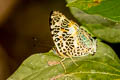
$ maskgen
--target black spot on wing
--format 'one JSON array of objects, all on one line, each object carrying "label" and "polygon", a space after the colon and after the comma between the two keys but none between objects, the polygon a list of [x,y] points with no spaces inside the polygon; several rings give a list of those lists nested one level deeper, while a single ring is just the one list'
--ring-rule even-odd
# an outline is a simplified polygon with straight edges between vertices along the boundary
[{"label": "black spot on wing", "polygon": [[55,22],[59,22],[60,19],[59,16],[54,16],[54,18],[53,18]]},{"label": "black spot on wing", "polygon": [[55,30],[54,33],[56,33],[56,34],[60,31]]},{"label": "black spot on wing", "polygon": [[55,42],[57,42],[61,39],[57,38],[56,37]]},{"label": "black spot on wing", "polygon": [[61,25],[63,27],[68,27],[68,24],[70,22],[65,19],[63,19]]},{"label": "black spot on wing", "polygon": [[59,28],[60,26],[55,25],[56,28]]}]

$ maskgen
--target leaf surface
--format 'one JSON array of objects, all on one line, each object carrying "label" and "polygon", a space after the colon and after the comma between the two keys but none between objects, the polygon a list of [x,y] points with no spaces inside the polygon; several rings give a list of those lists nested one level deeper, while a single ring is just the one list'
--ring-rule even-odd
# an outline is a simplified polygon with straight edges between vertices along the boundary
[{"label": "leaf surface", "polygon": [[74,7],[79,8],[79,9],[84,11],[89,14],[97,14],[105,17],[106,18],[107,18],[113,21],[119,22],[120,20],[120,15],[119,10],[120,12],[120,5],[119,7],[120,3],[120,0],[70,0],[68,1],[72,1],[66,5],[70,7]]},{"label": "leaf surface", "polygon": [[[118,57],[117,57],[115,53],[112,49],[112,48],[105,44],[101,42],[97,42],[97,51],[95,55],[93,56],[90,55],[82,57],[73,58],[79,66],[77,66],[68,58],[63,62],[66,68],[67,73],[65,73],[63,68],[61,64],[59,62],[58,64],[54,62],[58,62],[62,59],[56,55],[51,51],[46,53],[39,54],[35,54],[31,56],[23,62],[16,72],[11,76],[7,79],[10,80],[66,80],[64,79],[71,80],[91,80],[89,79],[96,80],[101,80],[99,79],[107,80],[120,79],[120,61]],[[47,63],[50,62],[52,63]]]}]

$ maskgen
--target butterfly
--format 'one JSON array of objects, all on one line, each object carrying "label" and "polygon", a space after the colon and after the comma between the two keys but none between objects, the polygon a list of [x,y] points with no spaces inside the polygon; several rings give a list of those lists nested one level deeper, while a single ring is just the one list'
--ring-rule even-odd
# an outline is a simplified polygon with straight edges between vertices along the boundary
[{"label": "butterfly", "polygon": [[96,39],[93,38],[84,28],[80,26],[76,23],[74,21],[70,20],[61,13],[58,11],[52,11],[51,13],[49,22],[50,26],[50,30],[52,35],[53,41],[55,45],[54,51],[61,57],[64,59],[66,58],[70,58],[74,61],[73,62],[75,61],[71,58],[73,57],[77,57],[84,56],[90,54],[94,55],[96,52]]}]

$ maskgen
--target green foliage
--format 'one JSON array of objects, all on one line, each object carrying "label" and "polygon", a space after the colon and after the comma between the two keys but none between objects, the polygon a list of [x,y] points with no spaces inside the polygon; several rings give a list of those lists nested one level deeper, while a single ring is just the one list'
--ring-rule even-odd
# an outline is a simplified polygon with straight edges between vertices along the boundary
[{"label": "green foliage", "polygon": [[[76,6],[78,5],[79,7],[80,5],[81,4],[77,4],[73,7],[69,7],[70,8],[70,10],[74,17],[81,23],[83,24],[81,25],[86,25],[84,26],[88,28],[86,29],[89,29],[91,33],[95,34],[94,35],[102,40],[104,40],[111,43],[116,43],[120,42],[120,23],[117,23],[107,19],[101,16],[98,16],[102,14],[94,15],[88,14],[80,10],[80,8],[76,7]],[[71,3],[71,0],[67,0],[69,6],[72,5],[70,4],[75,3],[72,1]],[[76,1],[74,2],[78,2],[82,0],[75,0]],[[100,28],[95,28],[99,25]],[[97,7],[96,10],[98,10]]]},{"label": "green foliage", "polygon": [[94,34],[95,37],[96,35],[96,37],[104,40],[108,42],[115,43],[120,42],[120,29],[118,28],[112,28],[108,27],[98,24],[85,24],[88,30]]},{"label": "green foliage", "polygon": [[119,10],[120,12],[120,5],[119,7],[120,3],[120,0],[71,0],[73,1],[69,0],[70,1],[72,1],[66,5],[70,7],[75,7],[80,9],[81,10],[85,11],[86,13],[93,14],[98,14],[110,19],[114,21],[118,21],[116,22],[120,21],[120,15]]},{"label": "green foliage", "polygon": [[33,55],[24,61],[18,69],[12,76],[7,79],[10,80],[55,80],[53,79],[62,80],[96,80],[107,80],[120,79],[120,61],[113,50],[107,45],[101,42],[98,42],[97,45],[98,45],[96,54],[94,56],[90,55],[83,57],[73,58],[79,66],[76,66],[69,58],[64,61],[64,64],[66,68],[67,72],[68,73],[65,73],[63,67],[62,68],[61,64],[58,64],[50,66],[48,63],[50,61],[58,61],[58,62],[62,59],[57,56],[51,51],[47,53],[45,53],[37,54]]}]

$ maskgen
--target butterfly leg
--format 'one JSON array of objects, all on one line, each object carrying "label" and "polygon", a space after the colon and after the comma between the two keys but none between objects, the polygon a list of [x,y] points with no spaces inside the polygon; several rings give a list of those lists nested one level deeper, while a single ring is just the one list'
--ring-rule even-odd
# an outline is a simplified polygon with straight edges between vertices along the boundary
[{"label": "butterfly leg", "polygon": [[66,69],[64,63],[62,62],[66,59],[64,57],[60,62],[66,74]]},{"label": "butterfly leg", "polygon": [[70,54],[67,53],[67,54],[72,61],[77,67],[78,65],[75,61]]}]

